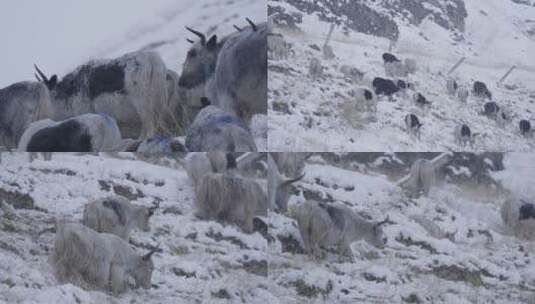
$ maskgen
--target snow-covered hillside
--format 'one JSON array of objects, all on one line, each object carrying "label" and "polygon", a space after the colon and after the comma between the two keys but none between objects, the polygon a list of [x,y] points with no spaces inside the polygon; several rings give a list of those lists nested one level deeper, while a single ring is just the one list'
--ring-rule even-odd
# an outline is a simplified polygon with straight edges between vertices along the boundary
[{"label": "snow-covered hillside", "polygon": [[[458,124],[466,122],[477,135],[474,149],[478,151],[529,151],[535,149],[535,141],[520,136],[518,126],[520,119],[535,120],[535,58],[535,7],[530,1],[508,1],[500,0],[478,1],[318,1],[270,0],[267,4],[276,24],[275,31],[281,33],[291,46],[290,58],[269,60],[269,151],[436,151],[470,149],[458,147],[454,142],[453,131]],[[433,104],[429,109],[423,110],[415,106],[411,96],[398,97],[393,103],[380,97],[376,117],[369,122],[360,121],[351,92],[358,86],[370,86],[374,77],[385,77],[381,55],[389,50],[391,40],[395,41],[391,52],[402,59],[409,58],[417,60],[418,71],[407,79]],[[467,104],[462,104],[446,94],[447,71],[462,57],[466,57],[465,62],[449,76],[457,78],[460,84],[470,86],[476,80],[484,81],[492,92],[494,101],[512,113],[512,121],[503,128],[497,126],[496,122],[479,114],[483,108],[482,102],[470,97]],[[404,118],[407,113],[415,113],[423,123],[421,140],[411,139],[405,131]],[[321,50],[332,24],[336,24],[330,43],[336,58],[326,61]],[[354,67],[364,74],[364,79],[355,83],[345,77],[341,70],[342,66]],[[319,58],[323,67],[323,75],[314,80],[309,74],[309,63],[312,58]],[[496,84],[513,64],[517,69],[500,85]]]},{"label": "snow-covered hillside", "polygon": [[[378,250],[363,241],[352,244],[354,253],[361,252],[353,264],[339,260],[336,254],[330,254],[326,260],[318,260],[303,254],[301,237],[294,221],[280,214],[270,213],[270,235],[276,240],[269,245],[269,277],[276,287],[273,291],[283,303],[533,303],[535,288],[535,269],[533,265],[534,242],[516,239],[503,225],[499,209],[508,190],[533,198],[535,194],[532,186],[535,181],[535,154],[506,154],[504,160],[505,169],[490,174],[505,188],[487,185],[474,192],[474,177],[463,183],[443,183],[427,197],[411,199],[394,184],[392,176],[407,172],[409,164],[401,157],[390,155],[380,156],[367,163],[341,162],[334,167],[332,159],[369,158],[365,155],[346,153],[342,156],[313,156],[305,168],[305,179],[297,185],[290,204],[300,204],[306,199],[317,199],[326,203],[342,202],[361,214],[374,220],[382,220],[387,214],[394,223],[385,228],[388,240],[385,250]],[[456,168],[450,176],[476,174],[458,163],[463,157],[458,155],[455,162],[446,165],[449,169]],[[379,166],[400,166],[399,172],[388,176],[377,173]],[[431,226],[418,224],[430,222],[435,223]],[[485,164],[493,162],[483,157]]]},{"label": "snow-covered hillside", "polygon": [[[455,155],[440,173],[446,177],[428,197],[410,198],[395,182],[409,171],[410,163],[421,157],[433,158],[436,154],[372,154],[368,153],[314,154],[304,168],[305,178],[293,188],[289,204],[298,204],[309,198],[327,203],[342,202],[367,218],[381,220],[388,216],[394,223],[385,227],[388,240],[384,250],[378,250],[364,242],[356,242],[351,246],[356,256],[354,263],[340,260],[334,252],[324,260],[317,260],[305,254],[296,222],[285,215],[269,212],[269,234],[244,234],[237,227],[196,219],[194,214],[192,185],[182,167],[180,158],[160,159],[153,157],[150,163],[123,153],[121,159],[108,156],[78,156],[71,154],[55,154],[51,163],[40,160],[29,163],[27,155],[3,153],[0,175],[0,303],[304,303],[531,303],[535,289],[533,258],[534,242],[516,239],[502,223],[499,209],[508,193],[530,198],[535,197],[535,154],[505,154]],[[131,237],[139,253],[146,252],[146,247],[161,244],[162,252],[154,254],[155,269],[151,289],[130,291],[118,297],[95,291],[87,291],[70,284],[58,284],[48,261],[54,238],[53,224],[58,218],[76,222],[81,219],[83,206],[92,200],[107,196],[113,193],[127,197],[137,204],[149,206],[155,201],[161,201],[160,209],[151,220],[151,232],[134,231]]]},{"label": "snow-covered hillside", "polygon": [[[268,289],[270,284],[267,280],[267,242],[260,233],[245,234],[237,227],[228,225],[224,226],[214,221],[200,221],[194,215],[192,184],[177,159],[160,160],[158,166],[130,157],[119,159],[102,156],[79,156],[67,154],[55,154],[51,162],[37,160],[30,164],[27,155],[5,153],[0,166],[0,258],[0,303],[228,303],[274,303],[275,299]],[[137,204],[149,206],[155,201],[161,201],[160,208],[151,220],[151,232],[135,231],[131,237],[139,245],[136,249],[140,254],[148,251],[141,246],[154,246],[161,244],[162,252],[154,254],[155,269],[152,278],[153,289],[131,291],[116,298],[101,292],[84,290],[70,284],[62,285],[57,283],[48,260],[54,243],[54,232],[50,230],[58,218],[73,221],[81,220],[84,205],[93,200],[108,196],[113,194],[125,196]],[[12,209],[9,204],[22,209]]]}]

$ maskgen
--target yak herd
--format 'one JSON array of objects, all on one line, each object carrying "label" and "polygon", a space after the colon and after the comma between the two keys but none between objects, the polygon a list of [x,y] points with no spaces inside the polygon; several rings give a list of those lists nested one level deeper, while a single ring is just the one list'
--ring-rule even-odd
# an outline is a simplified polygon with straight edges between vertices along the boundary
[{"label": "yak herd", "polygon": [[[390,78],[375,77],[368,86],[360,87],[352,91],[357,105],[375,112],[377,108],[376,104],[379,98],[383,97],[392,102],[395,96],[411,100],[416,106],[423,109],[427,108],[433,103],[417,90],[416,85],[406,80],[408,76],[415,73],[417,69],[416,61],[408,58],[402,61],[393,54],[385,52],[382,56],[386,76]],[[447,95],[465,105],[470,95],[483,104],[482,110],[479,114],[484,115],[496,122],[498,126],[503,127],[512,120],[510,111],[498,105],[493,99],[493,95],[484,82],[476,80],[471,86],[458,84],[459,80],[454,78],[447,78],[445,87]],[[469,125],[465,123],[461,123],[453,130],[455,141],[459,146],[474,145],[477,133],[472,132]],[[420,139],[420,130],[423,124],[416,114],[410,113],[405,116],[405,129],[410,136]],[[269,47],[280,54],[272,54],[271,58],[287,58],[283,55],[290,53],[289,47],[283,48],[285,42],[278,36],[279,40],[271,39],[275,45]],[[344,64],[340,69],[344,76],[360,83],[363,79],[365,74]],[[309,75],[315,80],[324,70],[319,59],[314,57],[309,61]],[[527,119],[521,119],[518,123],[518,133],[525,137],[532,137],[533,133],[531,122]]]},{"label": "yak herd", "polygon": [[[183,64],[183,70],[181,75],[167,68],[159,55],[155,52],[137,51],[112,60],[94,60],[82,65],[60,79],[55,75],[50,77],[35,65],[35,76],[38,81],[16,83],[0,90],[0,148],[31,152],[97,152],[128,151],[132,152],[237,151],[258,151],[250,129],[253,115],[267,115],[267,23],[257,24],[247,18],[249,25],[221,39],[214,35],[208,38],[202,33],[187,27],[188,31],[199,37],[198,41],[187,39],[192,45]],[[186,136],[185,144],[177,140],[177,136]]]},{"label": "yak herd", "polygon": [[[212,220],[228,225],[234,225],[245,233],[266,233],[268,212],[274,212],[295,220],[305,252],[315,259],[321,259],[332,250],[343,260],[354,261],[352,242],[363,241],[381,250],[389,243],[383,227],[394,223],[388,217],[374,220],[363,216],[344,204],[311,200],[289,204],[291,185],[303,179],[306,162],[312,153],[239,153],[215,152],[192,152],[187,154],[183,163],[193,188],[196,220]],[[132,204],[128,199],[118,196],[112,196],[90,202],[84,206],[83,216],[80,222],[57,221],[56,226],[56,237],[51,259],[58,282],[76,284],[88,289],[95,289],[118,294],[130,289],[141,288],[151,288],[151,277],[154,269],[153,254],[162,250],[154,245],[149,251],[141,255],[128,242],[133,229],[150,232],[150,220],[160,206],[156,203],[150,207]],[[527,200],[510,197],[501,207],[502,221],[519,237],[534,239],[535,205]],[[436,184],[438,169],[448,162],[447,153],[433,160],[419,159],[412,164],[409,174],[399,186],[413,194],[427,195]],[[267,182],[263,177],[265,173],[251,174],[246,164],[255,161],[260,165],[262,173],[267,170]]]}]

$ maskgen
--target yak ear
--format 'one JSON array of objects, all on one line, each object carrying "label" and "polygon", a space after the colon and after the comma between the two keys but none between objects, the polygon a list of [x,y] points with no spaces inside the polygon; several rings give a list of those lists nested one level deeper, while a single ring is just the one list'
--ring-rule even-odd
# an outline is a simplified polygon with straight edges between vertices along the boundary
[{"label": "yak ear", "polygon": [[49,88],[49,89],[53,89],[57,86],[58,80],[58,79],[57,75],[53,75],[50,79],[48,84]]},{"label": "yak ear", "polygon": [[206,45],[206,46],[208,49],[209,50],[214,50],[217,46],[217,35],[213,35],[208,41]]}]

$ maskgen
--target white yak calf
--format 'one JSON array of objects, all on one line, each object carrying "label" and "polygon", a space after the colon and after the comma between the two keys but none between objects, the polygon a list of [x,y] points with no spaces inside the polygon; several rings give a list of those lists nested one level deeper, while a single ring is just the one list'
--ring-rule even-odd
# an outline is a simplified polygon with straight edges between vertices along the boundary
[{"label": "white yak calf", "polygon": [[158,206],[156,205],[152,207],[137,206],[130,203],[126,198],[119,196],[113,196],[92,202],[86,205],[84,209],[82,222],[85,226],[89,227],[98,232],[110,233],[118,236],[123,239],[127,240],[132,229],[137,228],[145,232],[150,231],[149,219],[150,220]]},{"label": "white yak calf", "polygon": [[118,295],[128,289],[143,288],[147,289],[151,287],[151,278],[154,267],[151,255],[159,249],[153,249],[149,253],[140,256],[130,247],[129,243],[114,235],[105,233],[99,233],[82,225],[74,223],[58,223],[53,253],[51,257],[51,263],[54,267],[57,279],[62,283],[72,283],[84,288],[108,291]]}]

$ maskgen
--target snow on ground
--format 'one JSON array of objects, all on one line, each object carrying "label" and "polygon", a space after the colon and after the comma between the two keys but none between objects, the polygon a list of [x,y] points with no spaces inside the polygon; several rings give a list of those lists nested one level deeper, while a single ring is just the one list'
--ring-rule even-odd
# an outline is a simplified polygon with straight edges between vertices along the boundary
[{"label": "snow on ground", "polygon": [[[269,61],[269,151],[454,151],[465,150],[488,151],[531,151],[535,146],[534,140],[519,136],[518,123],[521,119],[535,120],[533,109],[535,102],[535,62],[532,55],[535,51],[535,41],[523,32],[535,14],[535,7],[516,4],[510,1],[491,0],[487,1],[465,1],[468,13],[464,41],[453,40],[449,32],[432,22],[426,20],[418,27],[404,24],[398,20],[400,37],[393,50],[398,57],[416,59],[419,70],[408,79],[416,85],[416,89],[434,104],[428,109],[422,110],[413,104],[412,95],[399,97],[393,102],[380,98],[375,118],[368,122],[358,121],[359,114],[354,108],[355,100],[350,95],[350,91],[358,86],[370,86],[374,77],[385,77],[381,54],[388,50],[390,42],[386,39],[353,32],[346,33],[340,28],[335,28],[330,44],[336,56],[334,60],[323,60],[322,52],[315,50],[311,46],[323,47],[330,25],[314,15],[307,15],[287,3],[271,2],[285,8],[288,14],[299,13],[303,15],[303,22],[298,25],[302,32],[289,31],[280,28],[275,30],[283,34],[287,42],[291,43],[293,52],[288,59]],[[467,57],[465,63],[452,74],[460,83],[471,86],[475,79],[486,82],[499,105],[511,111],[513,121],[502,128],[493,121],[479,114],[483,108],[482,102],[470,97],[467,104],[461,104],[446,94],[446,72],[462,57]],[[453,130],[459,123],[467,123],[474,133],[479,133],[474,148],[461,148],[454,143]],[[417,114],[423,123],[421,140],[412,139],[405,131],[404,118],[407,113]],[[358,84],[353,83],[345,78],[339,68],[344,65],[354,67],[365,73],[364,80]],[[321,58],[324,74],[317,79],[312,79],[308,72],[311,58]],[[500,87],[496,84],[512,65],[517,65],[516,69]]]},{"label": "snow on ground", "polygon": [[[363,242],[357,242],[352,245],[356,258],[354,264],[341,260],[332,252],[326,260],[315,260],[303,253],[302,242],[295,222],[284,215],[271,213],[269,234],[276,240],[269,245],[269,278],[276,283],[274,292],[282,303],[527,303],[534,300],[535,282],[532,250],[534,243],[517,239],[502,225],[499,208],[503,201],[504,195],[485,196],[483,192],[479,197],[465,191],[463,185],[445,184],[437,188],[427,197],[410,199],[390,181],[391,177],[361,170],[353,171],[328,165],[324,162],[310,161],[305,168],[305,178],[297,187],[298,194],[291,197],[291,205],[312,197],[328,202],[342,202],[350,206],[357,212],[376,220],[382,220],[387,214],[394,223],[385,228],[388,240],[385,250],[378,250]],[[507,189],[514,192],[516,188],[510,186],[520,179],[524,185],[533,184],[535,180],[531,167],[535,164],[534,155],[508,154],[505,160],[506,169],[496,174]],[[421,225],[427,221],[433,222],[431,226]]]},{"label": "snow on ground", "polygon": [[[51,163],[40,160],[29,163],[27,154],[18,153],[9,154],[5,153],[0,166],[0,194],[4,198],[8,197],[7,192],[20,194],[16,197],[11,196],[7,199],[24,201],[26,193],[34,200],[34,209],[16,209],[14,215],[6,213],[4,208],[0,208],[0,303],[137,303],[272,303],[275,299],[268,289],[267,274],[267,242],[259,233],[245,234],[237,227],[220,224],[214,221],[201,221],[194,217],[193,194],[192,186],[179,162],[170,159],[165,167],[152,164],[130,157],[119,159],[100,156],[77,156],[73,154],[55,154]],[[151,232],[135,231],[131,237],[138,244],[154,246],[160,244],[164,252],[153,254],[155,268],[151,282],[157,286],[147,290],[136,290],[128,292],[116,298],[98,291],[87,291],[70,284],[59,285],[53,275],[48,257],[53,247],[54,233],[45,230],[53,227],[55,220],[64,219],[71,221],[81,220],[84,205],[93,200],[107,196],[114,193],[129,197],[136,204],[150,206],[155,201],[161,201],[160,208],[151,220]],[[137,247],[138,253],[144,253],[147,249]]]}]

